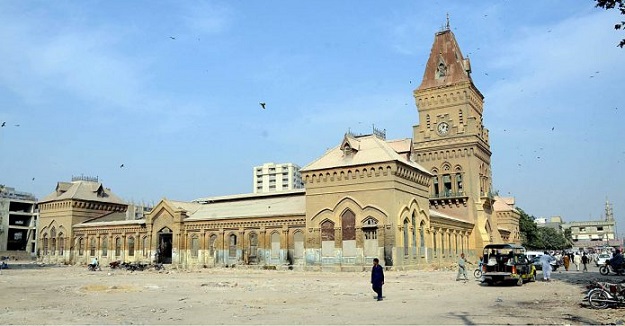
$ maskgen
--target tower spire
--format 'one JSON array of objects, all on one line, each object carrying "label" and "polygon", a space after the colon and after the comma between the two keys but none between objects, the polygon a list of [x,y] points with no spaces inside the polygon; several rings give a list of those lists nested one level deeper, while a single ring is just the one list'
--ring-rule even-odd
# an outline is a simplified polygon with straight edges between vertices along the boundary
[{"label": "tower spire", "polygon": [[450,30],[450,24],[449,17],[449,13],[447,13],[446,16],[446,23],[445,30]]}]

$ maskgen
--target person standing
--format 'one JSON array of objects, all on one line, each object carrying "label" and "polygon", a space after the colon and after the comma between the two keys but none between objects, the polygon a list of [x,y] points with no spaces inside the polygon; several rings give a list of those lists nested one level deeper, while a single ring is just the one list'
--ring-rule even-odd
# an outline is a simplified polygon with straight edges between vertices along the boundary
[{"label": "person standing", "polygon": [[563,261],[566,272],[567,271],[569,270],[570,260],[570,258],[568,254],[565,254],[563,257]]},{"label": "person standing", "polygon": [[588,271],[587,266],[588,262],[589,264],[589,259],[585,252],[584,252],[581,258],[581,259],[583,266],[583,272],[587,272]]},{"label": "person standing", "polygon": [[383,301],[382,291],[382,287],[384,283],[384,274],[383,267],[379,265],[379,259],[374,257],[373,261],[373,265],[371,273],[371,282],[373,291],[377,293],[377,301]]},{"label": "person standing", "polygon": [[468,281],[468,279],[466,271],[466,264],[465,257],[464,253],[461,253],[460,257],[458,260],[458,271],[456,279],[456,281],[462,280],[460,278],[461,275],[465,276],[464,277],[464,281]]},{"label": "person standing", "polygon": [[580,257],[579,253],[575,253],[574,258],[573,256],[573,261],[576,266],[576,270],[579,271],[579,269],[581,262],[581,255]]},{"label": "person standing", "polygon": [[551,262],[555,259],[551,256],[550,256],[545,250],[544,255],[542,255],[539,260],[541,262],[543,274],[543,280],[547,282],[551,282],[551,270],[552,272]]}]

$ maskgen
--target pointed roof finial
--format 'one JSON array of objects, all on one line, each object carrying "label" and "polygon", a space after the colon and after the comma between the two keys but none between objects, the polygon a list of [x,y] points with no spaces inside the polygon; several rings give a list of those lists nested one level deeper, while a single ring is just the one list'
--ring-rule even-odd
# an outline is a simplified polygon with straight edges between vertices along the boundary
[{"label": "pointed roof finial", "polygon": [[450,30],[449,13],[448,12],[446,15],[446,25],[445,29],[448,30]]}]

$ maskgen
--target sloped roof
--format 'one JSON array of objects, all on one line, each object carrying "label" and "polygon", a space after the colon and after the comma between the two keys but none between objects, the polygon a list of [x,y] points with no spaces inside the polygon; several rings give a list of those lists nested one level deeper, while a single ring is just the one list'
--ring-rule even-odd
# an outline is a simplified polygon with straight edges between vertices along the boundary
[{"label": "sloped roof", "polygon": [[132,225],[138,225],[145,224],[147,220],[143,219],[139,219],[135,220],[122,220],[118,221],[90,222],[86,222],[73,225],[73,227],[98,227],[111,226]]},{"label": "sloped roof", "polygon": [[474,223],[458,217],[454,217],[450,215],[431,209],[429,209],[430,218],[431,217],[436,217],[446,219],[457,222],[467,223],[470,224],[474,224]]},{"label": "sloped roof", "polygon": [[493,208],[495,212],[511,211],[516,211],[515,205],[515,201],[514,197],[502,197],[496,196],[494,197],[495,201],[493,205]]},{"label": "sloped roof", "polygon": [[185,211],[190,215],[195,212],[202,206],[200,203],[192,202],[177,201],[165,199],[162,200],[165,202],[171,207],[175,209],[181,209]]},{"label": "sloped roof", "polygon": [[57,183],[56,190],[42,199],[40,203],[59,200],[73,199],[109,203],[122,204],[126,204],[123,200],[114,194],[110,189],[103,187],[102,183],[98,182],[79,180],[81,181],[65,182],[61,182]]},{"label": "sloped roof", "polygon": [[[464,58],[460,50],[460,48],[452,31],[448,29],[436,33],[429,58],[427,62],[421,85],[416,90],[420,90],[450,85],[467,81],[473,83],[470,74],[470,63],[468,58]],[[438,70],[442,63],[443,73]]]},{"label": "sloped roof", "polygon": [[238,199],[210,202],[200,205],[199,209],[189,216],[185,221],[212,220],[236,218],[248,218],[253,217],[257,218],[277,216],[284,216],[305,215],[305,192],[301,191],[296,193],[284,194],[273,196],[250,196]]},{"label": "sloped roof", "polygon": [[300,170],[303,172],[327,169],[339,167],[354,166],[394,161],[398,161],[413,167],[425,173],[430,174],[428,170],[416,163],[408,160],[402,156],[387,142],[374,135],[369,135],[365,136],[361,136],[350,139],[350,144],[356,144],[358,150],[346,155],[341,149],[341,145],[335,147],[329,150],[323,155]]},{"label": "sloped roof", "polygon": [[402,153],[411,152],[412,148],[412,139],[410,138],[406,138],[404,139],[388,140],[386,141],[388,145],[392,148],[398,153]]}]

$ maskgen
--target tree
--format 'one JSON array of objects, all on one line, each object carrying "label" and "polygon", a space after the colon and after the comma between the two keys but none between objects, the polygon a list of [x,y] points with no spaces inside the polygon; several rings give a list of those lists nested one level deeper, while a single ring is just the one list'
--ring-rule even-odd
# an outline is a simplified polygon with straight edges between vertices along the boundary
[{"label": "tree", "polygon": [[[595,7],[604,8],[602,9],[608,10],[616,8],[618,4],[618,10],[620,11],[621,15],[625,15],[625,4],[624,0],[595,0],[597,4]],[[621,30],[621,29],[625,30],[625,21],[621,21],[621,22],[614,25],[614,30]],[[625,45],[625,39],[622,39],[618,45],[619,47],[623,48]]]},{"label": "tree", "polygon": [[529,249],[561,250],[570,247],[570,243],[567,239],[565,233],[550,227],[538,227],[535,222],[535,217],[528,214],[520,208],[517,208],[520,214],[519,227],[522,240],[522,245]]}]

